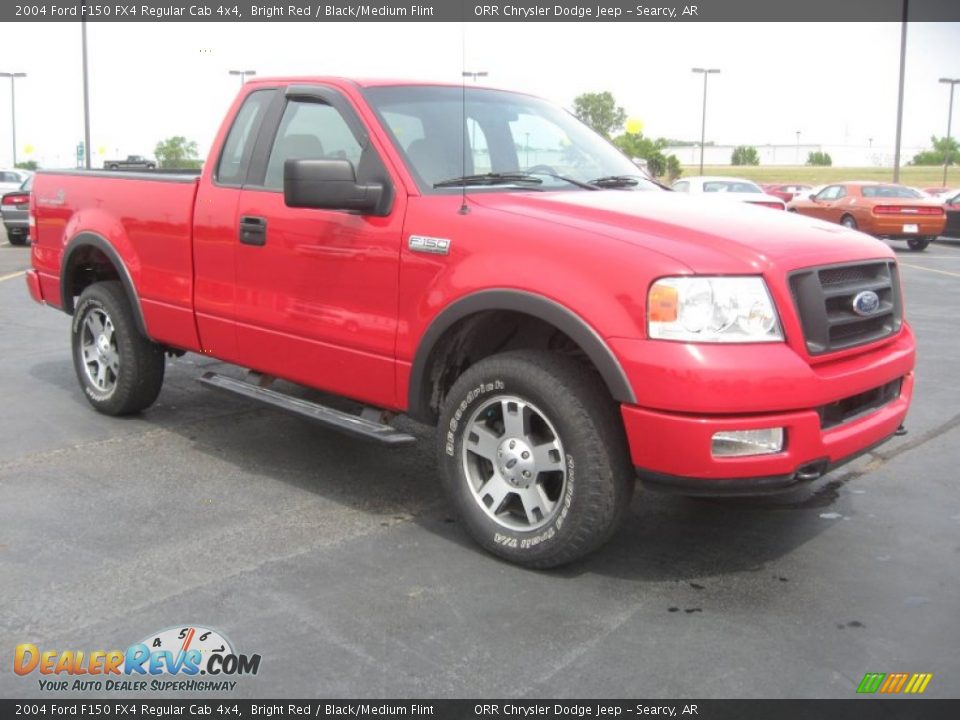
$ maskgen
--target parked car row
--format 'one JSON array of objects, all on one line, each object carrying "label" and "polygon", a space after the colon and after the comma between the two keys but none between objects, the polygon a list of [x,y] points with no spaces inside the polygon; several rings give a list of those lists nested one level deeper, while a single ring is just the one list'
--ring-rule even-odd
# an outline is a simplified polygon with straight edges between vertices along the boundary
[{"label": "parked car row", "polygon": [[814,187],[803,184],[758,184],[742,178],[719,176],[696,176],[677,180],[672,186],[673,190],[707,197],[745,202],[793,212],[840,224],[885,239],[906,241],[910,249],[921,251],[940,235],[960,238],[960,191],[939,187],[917,189],[890,183],[859,181],[842,182]]},{"label": "parked car row", "polygon": [[918,190],[900,185],[876,182],[857,181],[829,184],[810,196],[798,196],[787,205],[789,211],[837,223],[879,237],[894,240],[904,240],[912,250],[923,250],[944,231],[946,224],[946,210],[943,202]]}]

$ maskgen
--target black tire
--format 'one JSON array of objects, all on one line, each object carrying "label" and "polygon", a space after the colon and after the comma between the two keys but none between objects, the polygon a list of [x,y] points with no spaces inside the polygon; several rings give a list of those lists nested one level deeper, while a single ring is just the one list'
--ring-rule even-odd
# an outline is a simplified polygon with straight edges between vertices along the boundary
[{"label": "black tire", "polygon": [[116,164],[111,164],[109,167],[110,170],[114,170],[114,171],[119,169],[119,166]]},{"label": "black tire", "polygon": [[908,238],[907,243],[909,248],[914,251],[924,251],[932,241],[932,238]]},{"label": "black tire", "polygon": [[[605,543],[616,530],[632,496],[635,478],[618,408],[598,376],[578,361],[552,353],[523,350],[492,356],[473,365],[456,381],[443,403],[438,434],[438,456],[445,489],[471,535],[486,550],[509,561],[532,568],[555,567],[581,558]],[[478,421],[495,414],[504,398],[518,398],[547,422],[536,421],[550,437],[556,437],[562,450],[552,454],[552,463],[563,468],[548,472],[537,471],[532,483],[548,496],[550,489],[556,494],[551,512],[534,516],[541,524],[532,529],[508,527],[490,515],[512,503],[522,505],[521,495],[510,495],[492,510],[481,492],[470,481],[478,471],[467,466],[484,464],[488,473],[496,473],[493,463],[463,451],[466,435],[475,443],[471,422],[477,413],[485,411]],[[494,441],[502,450],[510,440],[505,429]],[[531,525],[528,511],[521,506],[521,524]],[[509,463],[499,468],[506,474]]]},{"label": "black tire", "polygon": [[858,226],[856,220],[850,215],[844,215],[841,219],[841,223],[843,226],[853,230],[857,230]]},{"label": "black tire", "polygon": [[8,232],[7,237],[9,243],[14,246],[23,246],[27,245],[28,241],[28,236],[25,234],[12,234]]},{"label": "black tire", "polygon": [[[72,324],[72,344],[74,364],[78,380],[90,404],[101,413],[117,416],[138,412],[150,406],[156,399],[163,384],[165,365],[163,348],[142,335],[138,329],[132,308],[121,283],[116,280],[91,284],[81,294],[76,307]],[[106,331],[96,337],[87,323],[89,317],[94,325],[98,320],[103,327],[105,317],[112,326],[109,338],[104,341],[104,354],[100,354],[97,344],[100,337],[108,338]],[[92,368],[106,364],[106,357],[116,358],[116,370],[107,369],[104,374],[104,387],[99,386],[91,375],[95,372]],[[85,344],[88,354],[85,362]]]}]

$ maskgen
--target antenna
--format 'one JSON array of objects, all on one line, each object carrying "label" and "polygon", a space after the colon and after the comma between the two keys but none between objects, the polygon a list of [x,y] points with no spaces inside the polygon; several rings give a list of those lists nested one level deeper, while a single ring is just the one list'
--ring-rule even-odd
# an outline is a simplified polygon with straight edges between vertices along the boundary
[{"label": "antenna", "polygon": [[[461,62],[462,66],[461,81],[461,146],[462,150],[461,157],[462,164],[461,177],[466,177],[467,147],[467,140],[468,134],[466,112],[466,78],[467,74],[465,64],[466,55],[465,48],[466,42],[465,31],[466,23],[461,20]],[[466,193],[466,181],[462,181],[462,203],[458,213],[467,215],[470,211],[467,204]]]}]

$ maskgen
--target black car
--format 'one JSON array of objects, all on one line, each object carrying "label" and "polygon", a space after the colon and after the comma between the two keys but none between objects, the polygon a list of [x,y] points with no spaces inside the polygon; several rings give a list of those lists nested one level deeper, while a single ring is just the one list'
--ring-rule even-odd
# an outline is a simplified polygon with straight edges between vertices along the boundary
[{"label": "black car", "polygon": [[946,212],[947,220],[942,236],[960,239],[960,191],[945,201],[944,206]]},{"label": "black car", "polygon": [[18,190],[4,194],[0,200],[0,213],[5,227],[8,240],[11,245],[25,246],[29,240],[29,198],[34,176],[31,174],[22,184]]}]

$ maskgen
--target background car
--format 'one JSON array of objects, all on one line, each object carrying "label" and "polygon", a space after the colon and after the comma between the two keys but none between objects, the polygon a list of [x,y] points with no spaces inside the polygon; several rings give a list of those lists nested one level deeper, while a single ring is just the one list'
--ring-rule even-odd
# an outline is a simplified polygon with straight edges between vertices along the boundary
[{"label": "background car", "polygon": [[127,169],[156,169],[156,162],[140,155],[129,155],[124,159],[108,160],[104,161],[104,169],[112,170]]},{"label": "background car", "polygon": [[799,198],[789,203],[791,211],[836,223],[880,237],[906,241],[912,250],[923,250],[942,232],[946,221],[944,207],[938,199],[926,197],[914,189],[899,185],[860,181],[849,181],[829,185],[808,199]]},{"label": "background car", "polygon": [[751,181],[739,178],[718,176],[697,176],[679,180],[673,183],[672,189],[676,191],[737,201],[741,201],[782,210],[786,209],[786,203],[779,197],[765,193],[757,184]]},{"label": "background car", "polygon": [[946,225],[941,235],[948,237],[960,239],[960,191],[954,191],[953,195],[944,201],[944,208],[946,215]]},{"label": "background car", "polygon": [[0,170],[0,193],[18,190],[25,180],[33,174],[29,171],[18,169]]},{"label": "background car", "polygon": [[30,192],[34,177],[31,173],[22,183],[18,190],[4,194],[0,200],[0,212],[6,231],[8,240],[11,245],[25,245],[29,239],[29,206]]},{"label": "background car", "polygon": [[805,191],[810,191],[813,187],[803,184],[766,184],[761,186],[764,191],[769,194],[778,197],[786,202],[790,202],[801,193]]}]

